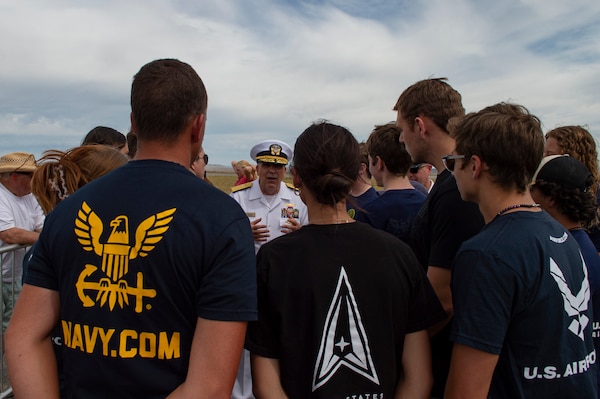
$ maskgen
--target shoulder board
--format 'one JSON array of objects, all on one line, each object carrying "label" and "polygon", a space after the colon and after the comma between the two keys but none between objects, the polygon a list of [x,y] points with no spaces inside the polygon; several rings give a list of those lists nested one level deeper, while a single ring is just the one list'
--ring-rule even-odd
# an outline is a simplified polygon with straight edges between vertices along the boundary
[{"label": "shoulder board", "polygon": [[253,183],[254,182],[248,182],[243,184],[242,184],[231,188],[231,192],[235,192],[246,189],[252,187]]},{"label": "shoulder board", "polygon": [[289,188],[293,190],[297,189],[296,188],[292,183],[287,183],[286,181],[285,185]]}]

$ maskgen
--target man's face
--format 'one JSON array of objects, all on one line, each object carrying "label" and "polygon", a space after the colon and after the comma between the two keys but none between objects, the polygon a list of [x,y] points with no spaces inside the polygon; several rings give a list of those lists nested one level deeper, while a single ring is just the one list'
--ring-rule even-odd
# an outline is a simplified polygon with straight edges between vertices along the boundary
[{"label": "man's face", "polygon": [[414,163],[419,163],[427,161],[422,153],[423,144],[416,123],[411,127],[407,120],[402,115],[400,111],[397,112],[396,126],[402,131],[400,136],[399,141],[405,144],[405,148],[411,157]]},{"label": "man's face", "polygon": [[429,179],[431,172],[431,164],[422,163],[413,166],[408,170],[407,177],[411,180],[416,181],[422,184],[423,186],[428,187],[429,183]]},{"label": "man's face", "polygon": [[33,173],[21,172],[16,172],[11,175],[11,179],[14,178],[14,194],[20,197],[27,195],[31,193],[31,181]]},{"label": "man's face", "polygon": [[266,195],[275,195],[279,192],[280,186],[284,176],[286,170],[285,165],[270,163],[258,162],[257,167],[257,172],[259,181],[259,185],[263,194]]},{"label": "man's face", "polygon": [[207,162],[206,163],[208,156],[207,158],[204,151],[202,147],[200,151],[200,152],[196,158],[196,160],[191,164],[191,168],[195,175],[201,179],[204,179],[204,175],[205,169]]},{"label": "man's face", "polygon": [[[473,184],[474,184],[471,177],[471,172],[468,166],[468,162],[463,159],[454,159],[454,167],[452,173],[454,176],[462,199],[465,201],[477,202],[472,188]],[[452,152],[453,155],[457,155],[456,152]]]}]

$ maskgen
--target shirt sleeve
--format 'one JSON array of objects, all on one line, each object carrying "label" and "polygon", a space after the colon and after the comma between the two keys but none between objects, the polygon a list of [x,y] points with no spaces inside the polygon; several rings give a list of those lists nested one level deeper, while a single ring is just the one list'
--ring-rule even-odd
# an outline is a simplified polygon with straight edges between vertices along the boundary
[{"label": "shirt sleeve", "polygon": [[33,247],[32,253],[29,261],[27,265],[27,274],[26,272],[24,283],[53,290],[58,290],[58,281],[56,272],[49,260],[48,251],[49,234],[47,229],[43,229],[38,240]]},{"label": "shirt sleeve", "polygon": [[223,229],[221,234],[216,235],[211,246],[210,266],[198,289],[197,296],[197,302],[198,316],[206,319],[236,321],[245,321],[256,320],[257,316],[256,299],[256,267],[253,240],[249,222],[245,216],[241,216]]},{"label": "shirt sleeve", "polygon": [[258,304],[259,316],[257,321],[248,324],[248,328],[245,345],[246,349],[253,353],[263,357],[279,359],[280,355],[278,350],[279,334],[278,327],[280,323],[275,310],[269,299],[269,272],[270,266],[267,260],[269,256],[264,256],[264,247],[261,247],[257,255],[257,278]]},{"label": "shirt sleeve", "polygon": [[[463,201],[457,188],[449,189],[438,197],[436,202],[436,206],[432,207],[432,214],[430,215],[433,225],[431,229],[431,250],[428,265],[447,269],[451,268],[452,262],[461,244],[466,240],[480,231],[484,224],[483,219],[476,204]],[[454,186],[457,184],[453,182]]]},{"label": "shirt sleeve", "polygon": [[407,333],[415,332],[426,329],[435,324],[441,321],[445,318],[446,314],[424,271],[419,265],[415,256],[410,256],[405,260],[415,272],[413,287],[413,294],[410,318],[407,329]]},{"label": "shirt sleeve", "polygon": [[509,324],[511,315],[511,307],[515,300],[515,295],[524,288],[519,285],[520,281],[512,269],[501,263],[492,257],[479,251],[465,251],[458,254],[453,267],[452,284],[452,291],[454,311],[454,318],[450,340],[486,352],[494,354],[500,354]]}]

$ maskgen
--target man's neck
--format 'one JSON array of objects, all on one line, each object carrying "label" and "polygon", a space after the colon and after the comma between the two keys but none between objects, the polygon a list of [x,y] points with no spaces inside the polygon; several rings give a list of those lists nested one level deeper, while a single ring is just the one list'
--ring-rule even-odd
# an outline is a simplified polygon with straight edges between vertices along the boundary
[{"label": "man's neck", "polygon": [[[484,218],[485,223],[487,224],[493,220],[502,210],[504,215],[505,214],[523,210],[537,212],[541,211],[539,207],[515,207],[519,205],[531,206],[535,204],[529,192],[519,193],[514,190],[505,190],[492,183],[487,187],[479,191],[482,193],[478,201],[479,208]],[[515,208],[511,209],[506,209],[514,206]]]},{"label": "man's neck", "polygon": [[16,188],[11,185],[9,180],[2,179],[0,182],[4,188],[17,197],[21,197],[25,195],[19,195],[17,192]]},{"label": "man's neck", "polygon": [[136,155],[135,160],[160,160],[173,162],[181,165],[186,168],[190,168],[191,162],[190,150],[189,147],[185,148],[178,145],[167,145],[163,143],[152,141],[154,142],[148,142],[140,143]]},{"label": "man's neck", "polygon": [[359,177],[356,181],[351,190],[350,193],[352,196],[357,197],[363,194],[371,188],[372,188],[372,185],[367,183],[363,181],[361,177]]},{"label": "man's neck", "polygon": [[407,176],[400,176],[394,175],[388,172],[383,175],[383,184],[384,190],[391,190],[410,189],[414,189]]}]

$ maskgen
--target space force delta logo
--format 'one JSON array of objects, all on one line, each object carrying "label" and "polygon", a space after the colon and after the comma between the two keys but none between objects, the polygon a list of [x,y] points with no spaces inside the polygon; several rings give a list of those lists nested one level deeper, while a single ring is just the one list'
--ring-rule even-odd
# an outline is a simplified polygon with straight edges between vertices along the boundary
[{"label": "space force delta logo", "polygon": [[[144,278],[142,272],[138,272],[133,284],[125,279],[129,271],[129,261],[138,257],[146,257],[162,239],[164,234],[169,228],[169,224],[172,220],[175,208],[169,209],[146,218],[135,230],[135,244],[129,245],[129,224],[128,217],[124,215],[118,216],[108,223],[112,229],[105,243],[100,242],[104,227],[103,222],[85,201],[84,201],[76,217],[74,230],[78,240],[84,250],[93,252],[101,258],[101,266],[86,264],[79,276],[76,285],[77,294],[84,307],[103,306],[107,305],[111,311],[118,305],[122,308],[130,305],[130,298],[135,299],[135,312],[139,313],[143,312],[144,298],[155,298],[156,290],[144,287]],[[99,278],[93,276],[100,274]]]},{"label": "space force delta logo", "polygon": [[313,392],[331,379],[341,367],[346,367],[358,374],[379,385],[379,379],[372,360],[369,342],[353,292],[344,268],[342,266],[334,295],[328,310],[314,371],[312,387]]}]

